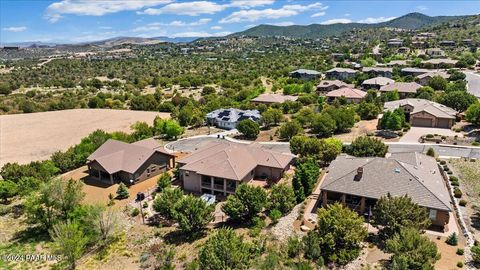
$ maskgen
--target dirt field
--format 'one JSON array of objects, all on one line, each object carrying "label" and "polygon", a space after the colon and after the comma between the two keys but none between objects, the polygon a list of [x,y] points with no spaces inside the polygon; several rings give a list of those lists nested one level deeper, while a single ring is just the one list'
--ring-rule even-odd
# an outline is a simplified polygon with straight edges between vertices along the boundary
[{"label": "dirt field", "polygon": [[130,131],[130,125],[137,121],[147,121],[150,125],[157,114],[166,119],[171,116],[167,113],[121,110],[97,109],[76,109],[60,111],[10,115],[0,115],[0,166],[8,162],[12,162],[27,163],[31,161],[46,159],[54,152],[60,150],[65,150],[74,145],[80,142],[81,139],[96,129],[101,129],[109,132],[116,131]]}]

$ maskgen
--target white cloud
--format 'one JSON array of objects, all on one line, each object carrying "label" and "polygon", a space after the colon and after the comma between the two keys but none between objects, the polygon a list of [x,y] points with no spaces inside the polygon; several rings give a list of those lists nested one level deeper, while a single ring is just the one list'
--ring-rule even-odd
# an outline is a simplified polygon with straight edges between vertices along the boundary
[{"label": "white cloud", "polygon": [[196,1],[192,2],[188,2],[176,3],[169,4],[161,8],[149,8],[143,11],[136,13],[141,14],[153,15],[166,14],[171,14],[182,15],[197,16],[201,14],[214,14],[225,9],[227,7],[224,5],[220,5],[216,3],[207,1]]},{"label": "white cloud", "polygon": [[109,30],[113,28],[109,26],[101,26],[97,28],[104,30]]},{"label": "white cloud", "polygon": [[232,7],[237,7],[243,9],[248,9],[253,7],[269,5],[273,4],[276,1],[274,0],[231,0],[231,3],[228,5]]},{"label": "white cloud", "polygon": [[221,19],[219,23],[235,23],[247,21],[252,22],[262,19],[275,19],[293,16],[305,11],[310,10],[320,10],[322,11],[328,8],[324,6],[320,3],[315,3],[307,5],[285,5],[278,9],[274,9],[270,8],[261,10],[254,9],[244,10],[237,11],[232,13],[226,17]]},{"label": "white cloud", "polygon": [[230,34],[233,32],[218,32],[214,33],[202,32],[179,32],[181,33],[176,33],[170,36],[173,37],[210,37],[225,36]]},{"label": "white cloud", "polygon": [[63,0],[61,1],[52,3],[47,7],[44,18],[51,22],[55,22],[62,18],[62,14],[86,15],[93,16],[101,16],[107,14],[131,10],[138,10],[147,7],[155,6],[172,2],[172,0],[138,0],[134,1],[130,0],[118,0],[114,1],[110,0],[97,0],[93,1],[89,0]]},{"label": "white cloud", "polygon": [[145,26],[172,26],[177,27],[194,26],[198,26],[206,24],[212,21],[212,19],[208,18],[203,18],[193,22],[187,22],[178,20],[172,21],[168,23],[158,22],[148,24]]},{"label": "white cloud", "polygon": [[316,13],[315,12],[312,16],[311,14],[311,17],[318,17],[323,16],[327,13],[325,11],[321,11]]},{"label": "white cloud", "polygon": [[16,27],[6,27],[2,29],[3,31],[12,32],[22,32],[28,29],[26,28],[28,27],[23,26],[20,26]]},{"label": "white cloud", "polygon": [[295,24],[295,23],[290,21],[286,21],[284,22],[273,23],[269,23],[267,24],[278,26],[290,26]]},{"label": "white cloud", "polygon": [[325,25],[336,24],[340,23],[342,24],[351,23],[352,21],[352,20],[344,18],[339,18],[337,19],[333,19],[327,20],[321,23],[321,24]]},{"label": "white cloud", "polygon": [[376,18],[371,17],[361,20],[359,20],[358,23],[362,23],[371,24],[379,23],[389,21],[396,18],[397,17],[378,17]]},{"label": "white cloud", "polygon": [[416,9],[420,11],[424,11],[429,9],[425,6],[417,6]]},{"label": "white cloud", "polygon": [[209,29],[216,30],[220,30],[223,28],[220,26],[213,26]]}]

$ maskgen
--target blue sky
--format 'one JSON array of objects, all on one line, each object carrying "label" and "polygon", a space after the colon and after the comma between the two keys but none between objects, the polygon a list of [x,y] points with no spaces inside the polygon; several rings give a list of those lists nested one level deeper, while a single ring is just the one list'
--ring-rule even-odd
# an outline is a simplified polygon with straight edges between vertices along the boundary
[{"label": "blue sky", "polygon": [[258,24],[290,25],[295,24],[362,22],[371,23],[383,21],[398,17],[410,12],[420,12],[431,16],[480,14],[480,1],[319,1],[301,0],[196,0],[192,1],[178,0],[62,0],[43,1],[0,0],[0,43],[26,41],[59,42],[80,42],[105,39],[118,36],[130,36],[151,37],[158,36],[181,37],[220,36],[243,30]]}]

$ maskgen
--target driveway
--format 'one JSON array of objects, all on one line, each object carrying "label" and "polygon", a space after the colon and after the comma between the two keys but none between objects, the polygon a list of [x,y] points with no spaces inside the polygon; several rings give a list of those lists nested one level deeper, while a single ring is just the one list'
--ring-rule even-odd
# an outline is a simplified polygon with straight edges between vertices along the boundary
[{"label": "driveway", "polygon": [[428,134],[436,134],[446,136],[453,136],[458,135],[459,137],[464,135],[457,133],[449,129],[439,128],[416,127],[411,127],[411,129],[401,138],[400,138],[399,142],[406,143],[418,143],[421,136]]},{"label": "driveway", "polygon": [[472,94],[478,97],[480,97],[480,74],[472,72],[466,72],[468,71],[464,72],[466,76],[467,86],[467,91]]}]

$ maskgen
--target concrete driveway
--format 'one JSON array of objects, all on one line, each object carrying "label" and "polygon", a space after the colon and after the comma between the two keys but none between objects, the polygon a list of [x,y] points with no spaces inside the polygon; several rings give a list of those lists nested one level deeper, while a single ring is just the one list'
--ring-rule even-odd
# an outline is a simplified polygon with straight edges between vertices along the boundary
[{"label": "concrete driveway", "polygon": [[411,127],[411,128],[399,141],[399,142],[408,143],[418,143],[421,136],[428,134],[436,134],[446,136],[453,136],[458,135],[459,137],[464,136],[460,133],[457,133],[449,129],[439,128],[416,127],[415,127]]},{"label": "concrete driveway", "polygon": [[474,95],[478,97],[480,97],[480,74],[469,71],[465,71],[467,72],[464,72],[466,76],[467,86],[467,91]]}]

